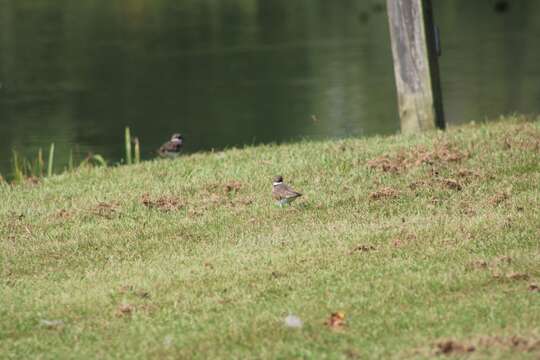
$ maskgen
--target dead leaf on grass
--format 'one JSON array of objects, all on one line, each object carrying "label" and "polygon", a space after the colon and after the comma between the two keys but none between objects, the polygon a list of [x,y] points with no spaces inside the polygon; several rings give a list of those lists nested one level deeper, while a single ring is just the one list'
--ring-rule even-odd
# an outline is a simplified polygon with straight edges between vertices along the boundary
[{"label": "dead leaf on grass", "polygon": [[325,322],[325,324],[329,327],[334,330],[339,330],[343,328],[345,324],[345,314],[342,312],[333,312],[330,316]]}]

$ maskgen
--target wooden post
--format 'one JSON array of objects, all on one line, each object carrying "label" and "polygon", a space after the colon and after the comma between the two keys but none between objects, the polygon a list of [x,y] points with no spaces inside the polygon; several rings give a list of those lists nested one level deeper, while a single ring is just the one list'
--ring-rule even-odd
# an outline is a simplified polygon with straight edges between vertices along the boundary
[{"label": "wooden post", "polygon": [[402,132],[411,133],[437,128],[445,128],[441,89],[440,84],[434,24],[432,15],[431,0],[387,0],[387,8],[389,21],[396,86],[398,95],[398,106]]}]

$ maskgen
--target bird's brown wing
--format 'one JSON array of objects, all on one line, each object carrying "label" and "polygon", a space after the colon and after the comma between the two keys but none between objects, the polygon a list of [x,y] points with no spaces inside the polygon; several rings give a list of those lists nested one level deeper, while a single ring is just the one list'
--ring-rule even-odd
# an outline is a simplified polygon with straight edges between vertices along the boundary
[{"label": "bird's brown wing", "polygon": [[274,199],[279,200],[298,197],[303,195],[300,193],[295,191],[285,184],[281,184],[273,187],[272,196],[273,194]]},{"label": "bird's brown wing", "polygon": [[158,153],[161,155],[165,155],[170,152],[172,153],[181,151],[182,144],[181,142],[177,142],[169,141],[165,143],[159,148]]}]

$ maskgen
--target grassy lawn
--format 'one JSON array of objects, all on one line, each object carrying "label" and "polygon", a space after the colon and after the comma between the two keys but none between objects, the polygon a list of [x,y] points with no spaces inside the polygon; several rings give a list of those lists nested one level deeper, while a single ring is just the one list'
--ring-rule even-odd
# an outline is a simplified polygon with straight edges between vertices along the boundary
[{"label": "grassy lawn", "polygon": [[[486,125],[473,125],[414,136],[397,136],[260,146],[186,156],[171,161],[159,160],[113,168],[85,169],[18,186],[0,185],[0,358],[412,358],[445,355],[478,358],[539,358],[540,350],[540,276],[540,122],[511,118]],[[304,196],[289,207],[277,208],[270,196],[272,177],[279,174]],[[304,321],[301,328],[286,328],[283,318],[292,313]],[[333,312],[343,312],[345,323],[327,324]]]}]

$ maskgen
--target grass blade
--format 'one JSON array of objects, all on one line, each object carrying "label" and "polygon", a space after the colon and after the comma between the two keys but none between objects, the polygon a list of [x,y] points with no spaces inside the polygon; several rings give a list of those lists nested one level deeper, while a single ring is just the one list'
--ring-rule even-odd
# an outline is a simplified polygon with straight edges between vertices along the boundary
[{"label": "grass blade", "polygon": [[14,150],[12,150],[13,157],[12,158],[13,179],[14,182],[19,183],[23,182],[24,178],[24,174],[22,169],[21,168],[19,161],[18,153]]},{"label": "grass blade", "polygon": [[107,161],[101,155],[97,154],[95,155],[93,155],[92,158],[93,161],[96,165],[106,167],[107,165]]},{"label": "grass blade", "polygon": [[134,143],[134,160],[135,164],[139,164],[140,162],[140,145],[138,137],[135,137],[133,141]]},{"label": "grass blade", "polygon": [[68,171],[72,172],[74,168],[73,161],[73,149],[70,149],[70,152],[68,160]]},{"label": "grass blade", "polygon": [[54,152],[55,146],[52,142],[50,148],[49,153],[47,173],[47,176],[52,176],[54,159]]},{"label": "grass blade", "polygon": [[38,153],[38,155],[36,163],[36,176],[41,177],[43,176],[44,164],[43,156],[43,152],[41,148],[39,148]]},{"label": "grass blade", "polygon": [[131,128],[127,127],[125,129],[125,145],[126,161],[127,165],[132,164],[131,147],[131,140],[130,129]]}]

